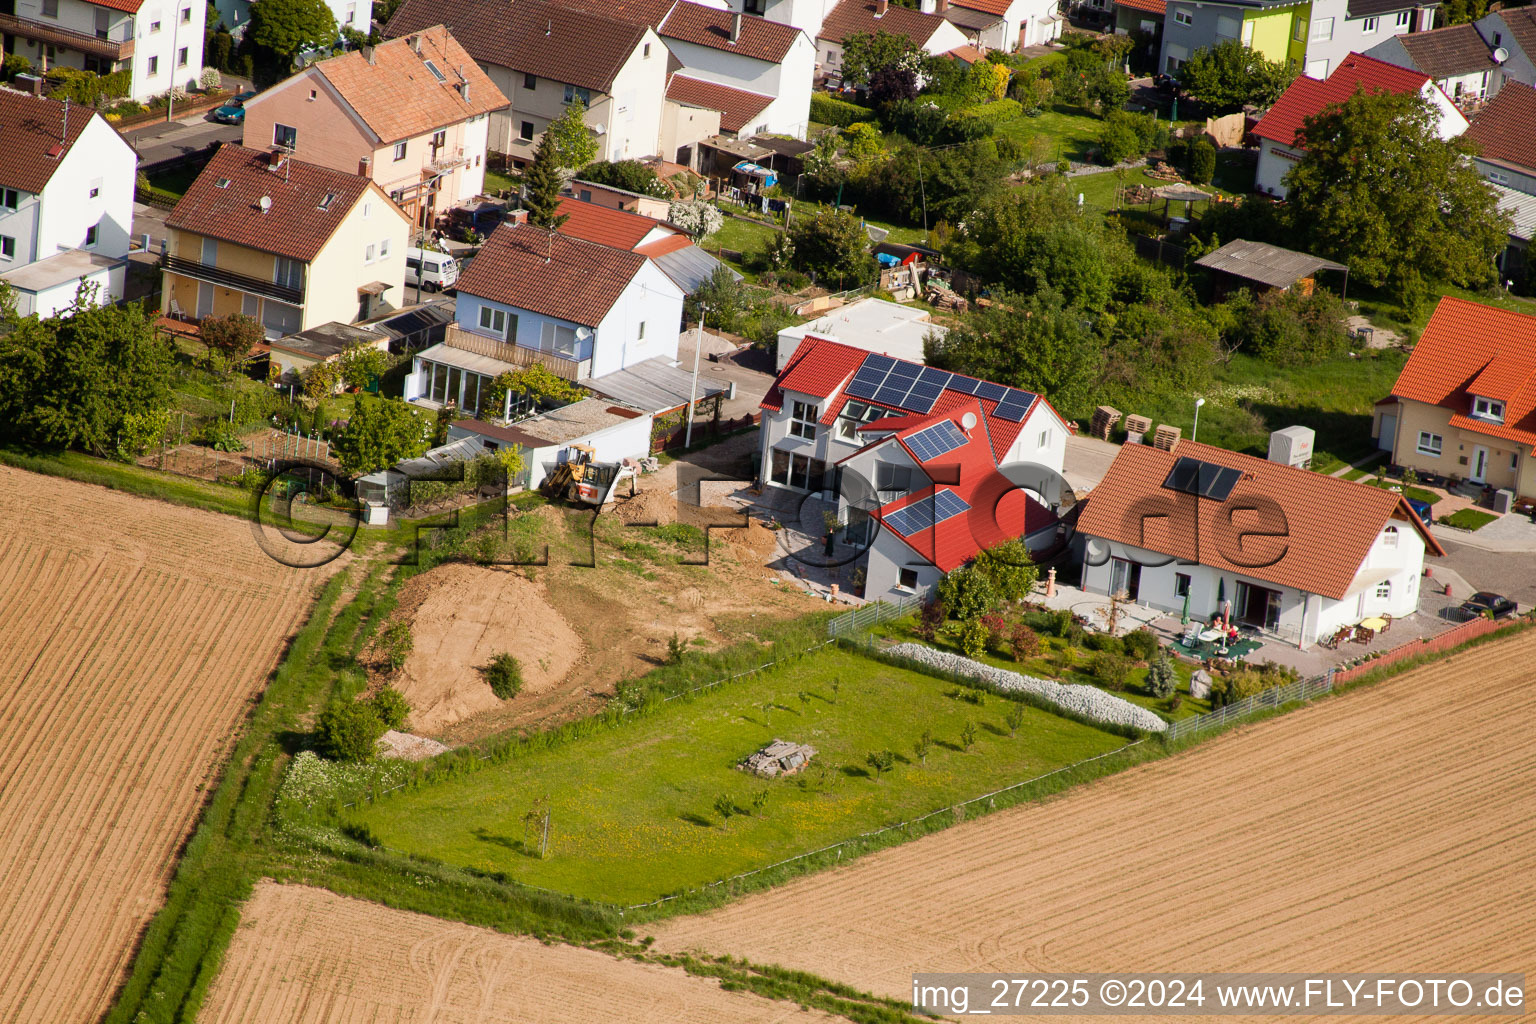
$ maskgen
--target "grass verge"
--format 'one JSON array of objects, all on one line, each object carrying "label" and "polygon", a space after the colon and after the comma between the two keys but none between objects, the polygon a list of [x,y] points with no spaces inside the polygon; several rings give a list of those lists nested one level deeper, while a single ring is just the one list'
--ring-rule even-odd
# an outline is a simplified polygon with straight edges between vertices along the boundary
[{"label": "grass verge", "polygon": [[1475,531],[1497,520],[1498,516],[1472,508],[1464,508],[1442,517],[1438,520],[1441,524],[1455,528],[1471,531]]}]

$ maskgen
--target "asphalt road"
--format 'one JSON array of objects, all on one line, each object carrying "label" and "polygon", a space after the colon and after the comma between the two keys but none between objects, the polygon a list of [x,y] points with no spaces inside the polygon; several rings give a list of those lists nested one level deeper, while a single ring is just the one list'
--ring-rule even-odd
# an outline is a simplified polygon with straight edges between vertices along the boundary
[{"label": "asphalt road", "polygon": [[211,113],[201,113],[187,119],[146,125],[126,131],[123,136],[140,154],[139,168],[143,170],[159,163],[202,150],[216,142],[240,142],[244,129],[238,125],[226,125],[211,120]]}]

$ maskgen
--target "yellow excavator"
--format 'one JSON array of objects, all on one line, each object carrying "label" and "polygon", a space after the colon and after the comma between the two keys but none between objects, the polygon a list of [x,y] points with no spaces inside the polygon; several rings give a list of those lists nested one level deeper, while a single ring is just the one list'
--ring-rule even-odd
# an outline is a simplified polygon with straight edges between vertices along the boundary
[{"label": "yellow excavator", "polygon": [[621,463],[596,462],[594,447],[575,443],[565,449],[565,458],[544,480],[541,490],[550,497],[563,497],[572,502],[600,507],[612,500],[619,484],[626,479],[630,482],[630,497],[634,494],[635,471]]}]

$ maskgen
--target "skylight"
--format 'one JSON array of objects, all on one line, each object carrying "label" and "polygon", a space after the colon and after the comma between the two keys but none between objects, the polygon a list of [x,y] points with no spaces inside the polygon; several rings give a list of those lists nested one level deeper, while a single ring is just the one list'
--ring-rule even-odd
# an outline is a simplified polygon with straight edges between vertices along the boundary
[{"label": "skylight", "polygon": [[446,83],[446,77],[430,59],[423,62],[426,67],[440,83]]},{"label": "skylight", "polygon": [[336,193],[327,193],[320,202],[318,208],[322,211],[328,210],[337,198]]},{"label": "skylight", "polygon": [[232,183],[230,179],[226,178],[219,178],[215,184],[217,188],[225,189],[229,187]]}]

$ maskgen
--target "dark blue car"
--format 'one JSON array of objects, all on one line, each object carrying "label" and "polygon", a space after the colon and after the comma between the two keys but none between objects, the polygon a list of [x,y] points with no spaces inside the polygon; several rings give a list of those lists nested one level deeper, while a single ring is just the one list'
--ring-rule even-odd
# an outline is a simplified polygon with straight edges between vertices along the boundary
[{"label": "dark blue car", "polygon": [[1407,497],[1406,501],[1427,528],[1433,524],[1433,510],[1430,504],[1420,500]]}]

